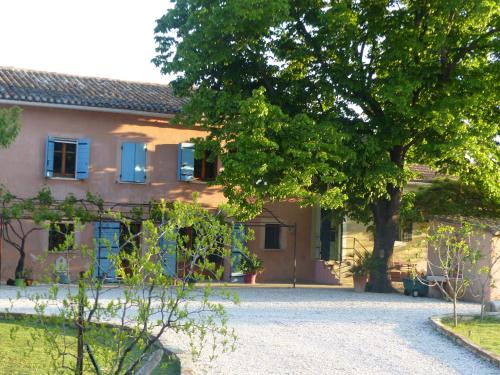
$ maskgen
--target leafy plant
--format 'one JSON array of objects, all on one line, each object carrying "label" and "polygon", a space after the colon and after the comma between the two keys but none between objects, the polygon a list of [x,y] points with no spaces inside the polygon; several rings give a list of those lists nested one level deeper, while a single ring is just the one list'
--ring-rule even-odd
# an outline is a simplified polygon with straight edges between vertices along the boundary
[{"label": "leafy plant", "polygon": [[246,253],[248,254],[244,254],[241,261],[240,266],[241,271],[245,274],[254,274],[261,273],[264,269],[264,263],[256,254],[252,253]]},{"label": "leafy plant", "polygon": [[[37,320],[44,329],[43,335],[54,373],[70,372],[82,375],[84,359],[90,357],[103,341],[111,343],[105,357],[100,357],[94,371],[109,374],[133,374],[156,346],[161,336],[168,335],[177,339],[188,339],[194,360],[200,355],[202,350],[210,350],[210,358],[234,349],[235,333],[227,327],[227,315],[223,303],[229,301],[237,302],[237,296],[223,288],[212,288],[211,280],[221,278],[225,268],[213,259],[219,256],[223,259],[230,256],[231,233],[232,227],[222,220],[224,213],[220,210],[215,216],[196,202],[188,203],[176,201],[171,204],[161,201],[156,206],[154,215],[157,221],[143,215],[139,234],[129,230],[130,220],[118,211],[104,211],[99,214],[120,224],[127,229],[122,235],[118,252],[111,251],[111,240],[102,240],[108,255],[109,268],[114,269],[119,283],[105,285],[105,280],[94,276],[99,265],[94,247],[89,247],[83,244],[75,244],[75,250],[88,260],[88,269],[82,272],[78,280],[78,288],[54,284],[47,293],[32,293],[28,296],[35,305]],[[180,228],[190,228],[195,233],[194,240],[188,244],[180,233]],[[56,339],[78,331],[76,342]],[[185,260],[183,269],[179,270],[176,266],[175,258]],[[197,286],[191,280],[203,280],[205,285]],[[137,217],[138,211],[133,211],[132,216]],[[58,329],[54,331],[54,319]],[[110,329],[110,321],[115,325]]]},{"label": "leafy plant", "polygon": [[383,261],[372,253],[365,251],[366,252],[357,253],[354,258],[353,262],[349,266],[347,271],[349,275],[354,277],[367,276],[372,273],[378,272],[380,266]]},{"label": "leafy plant", "polygon": [[[429,240],[431,248],[431,255],[428,261],[428,267],[430,278],[425,278],[418,277],[419,281],[430,286],[436,286],[446,298],[453,302],[453,315],[455,328],[458,324],[457,307],[457,302],[464,294],[466,290],[471,284],[473,276],[477,273],[478,263],[481,257],[480,251],[474,248],[472,243],[473,231],[473,226],[469,223],[464,223],[460,226],[442,225],[438,226]],[[443,278],[443,281],[433,280],[435,277]]]}]

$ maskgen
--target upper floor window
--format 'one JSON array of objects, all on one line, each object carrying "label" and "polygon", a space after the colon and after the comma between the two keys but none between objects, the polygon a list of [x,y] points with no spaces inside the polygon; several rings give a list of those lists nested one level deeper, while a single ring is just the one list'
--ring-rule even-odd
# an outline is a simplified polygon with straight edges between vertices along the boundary
[{"label": "upper floor window", "polygon": [[268,249],[280,249],[281,247],[280,240],[280,236],[281,228],[280,224],[266,224],[265,227],[265,248]]},{"label": "upper floor window", "polygon": [[59,178],[84,179],[88,178],[88,172],[90,152],[90,139],[68,139],[51,137],[47,137],[46,144],[45,176],[51,178]]},{"label": "upper floor window", "polygon": [[54,141],[54,153],[53,176],[56,177],[64,177],[75,178],[76,168],[76,142],[72,141]]},{"label": "upper floor window", "polygon": [[122,153],[121,164],[120,181],[123,182],[142,183],[146,182],[146,168],[147,148],[145,143],[138,143],[124,142],[121,147]]},{"label": "upper floor window", "polygon": [[215,179],[217,172],[217,159],[212,158],[209,152],[205,151],[202,158],[195,158],[194,165],[194,178],[198,179],[202,181],[212,181]]},{"label": "upper floor window", "polygon": [[183,181],[190,181],[194,180],[207,181],[213,181],[217,174],[217,159],[211,156],[209,152],[206,150],[201,158],[195,158],[195,145],[192,143],[180,143],[178,151],[178,180]]}]

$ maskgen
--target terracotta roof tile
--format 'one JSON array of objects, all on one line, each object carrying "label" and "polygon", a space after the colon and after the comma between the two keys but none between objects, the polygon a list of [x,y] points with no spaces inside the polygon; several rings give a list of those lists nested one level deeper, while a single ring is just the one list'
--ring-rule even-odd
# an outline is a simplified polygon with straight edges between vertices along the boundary
[{"label": "terracotta roof tile", "polygon": [[25,102],[53,104],[127,110],[167,114],[174,114],[179,112],[186,100],[173,95],[172,88],[168,85],[136,82],[111,79],[79,76],[64,74],[12,68],[0,67],[0,100],[8,100]]}]

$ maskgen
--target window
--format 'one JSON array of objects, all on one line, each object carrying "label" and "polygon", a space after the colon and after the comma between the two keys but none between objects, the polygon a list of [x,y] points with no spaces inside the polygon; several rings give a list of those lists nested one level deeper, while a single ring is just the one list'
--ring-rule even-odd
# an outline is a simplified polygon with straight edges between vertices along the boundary
[{"label": "window", "polygon": [[266,224],[265,227],[265,248],[268,249],[280,249],[280,225],[278,224]]},{"label": "window", "polygon": [[64,177],[75,178],[76,164],[76,143],[72,142],[59,142],[55,141],[54,144],[54,158],[53,173],[54,177]]},{"label": "window", "polygon": [[73,250],[74,236],[74,224],[70,223],[54,223],[56,224],[51,224],[49,232],[49,241],[48,250],[52,252],[60,252],[69,251]]},{"label": "window", "polygon": [[180,143],[178,151],[178,171],[177,173],[179,181],[191,181],[195,179],[201,181],[213,181],[217,174],[217,158],[212,158],[210,152],[205,151],[202,158],[195,158],[195,145],[192,143]]},{"label": "window", "polygon": [[198,159],[195,158],[194,163],[194,177],[202,181],[213,181],[217,174],[217,158],[212,159],[210,153],[207,151],[205,151],[202,158]]},{"label": "window", "polygon": [[128,225],[123,224],[125,223],[120,223],[120,231],[119,244],[121,251],[130,254],[136,249],[140,248],[140,236],[137,235],[141,232],[141,223],[131,223]]},{"label": "window", "polygon": [[147,151],[146,144],[142,143],[131,143],[127,142],[122,144],[121,150],[122,151],[120,182],[142,183],[146,182],[146,155]]},{"label": "window", "polygon": [[195,241],[196,234],[193,228],[191,227],[184,227],[179,230],[179,233],[183,241],[184,245],[187,249],[193,249]]},{"label": "window", "polygon": [[50,137],[47,137],[46,144],[45,176],[51,178],[60,178],[83,179],[88,178],[88,171],[90,148],[90,139],[81,139],[75,140]]},{"label": "window", "polygon": [[397,240],[400,241],[407,242],[412,241],[412,237],[413,227],[412,222],[407,222],[405,223],[400,225],[400,228],[399,228]]}]

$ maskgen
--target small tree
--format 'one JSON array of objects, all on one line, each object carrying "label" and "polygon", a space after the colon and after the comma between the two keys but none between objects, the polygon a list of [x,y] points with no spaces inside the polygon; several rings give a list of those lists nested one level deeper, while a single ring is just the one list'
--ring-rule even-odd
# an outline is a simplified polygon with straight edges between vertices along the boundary
[{"label": "small tree", "polygon": [[[453,312],[454,324],[456,327],[458,323],[457,308],[457,302],[459,298],[463,296],[467,288],[471,283],[471,277],[475,272],[480,256],[480,252],[471,248],[472,225],[465,223],[461,226],[457,227],[445,225],[437,228],[435,234],[430,237],[429,242],[435,251],[437,258],[437,262],[430,259],[428,261],[428,268],[429,272],[432,277],[430,282],[423,280],[419,277],[420,282],[426,283],[430,286],[437,286],[443,295],[453,303]],[[435,280],[437,277],[442,277],[442,280]]]},{"label": "small tree", "polygon": [[27,241],[32,234],[36,232],[44,229],[42,222],[49,219],[54,212],[47,210],[52,201],[50,190],[42,189],[35,198],[29,199],[22,199],[15,196],[0,185],[0,236],[19,253],[19,258],[14,273],[14,278],[22,278],[24,271]]},{"label": "small tree", "polygon": [[[210,281],[222,277],[223,269],[216,260],[230,256],[231,226],[226,223],[223,213],[211,214],[197,203],[160,202],[153,205],[147,218],[142,218],[142,229],[139,234],[125,229],[119,250],[108,257],[120,283],[105,287],[103,278],[96,278],[97,254],[93,248],[81,246],[77,249],[90,259],[89,268],[81,275],[78,289],[68,286],[63,289],[54,285],[46,295],[32,294],[38,321],[45,327],[42,339],[46,342],[47,351],[52,354],[54,372],[71,371],[82,375],[84,368],[93,368],[107,374],[132,374],[151,352],[164,333],[180,334],[189,340],[192,353],[195,358],[200,355],[202,348],[211,348],[211,359],[216,356],[216,348],[224,352],[232,349],[235,339],[234,333],[227,326],[227,317],[222,301],[236,301],[236,296],[229,293],[223,288],[213,288]],[[78,338],[76,347],[57,339],[50,325],[54,320],[54,313],[58,320],[59,333],[78,331]],[[100,212],[99,219],[120,222],[125,228],[129,228],[133,220],[125,217],[119,212]],[[103,240],[110,255],[118,242],[118,238]],[[91,356],[103,340],[108,348],[100,356]],[[183,259],[185,264],[182,272],[178,272],[175,262],[169,262],[176,257]],[[180,232],[180,228],[191,228],[192,237],[189,241]],[[195,286],[197,281],[204,281],[204,286]],[[92,357],[96,365],[91,365],[87,359]],[[113,323],[112,328],[101,323]]]},{"label": "small tree", "polygon": [[46,187],[42,188],[34,197],[26,198],[17,197],[4,187],[0,185],[0,236],[19,253],[19,257],[13,277],[21,277],[24,273],[26,254],[27,256],[26,246],[31,235],[38,231],[45,230],[53,224],[66,220],[80,221],[84,224],[95,220],[104,209],[102,199],[90,193],[82,200],[76,199],[74,195],[70,194],[63,200],[59,201],[55,200],[50,189]]}]

